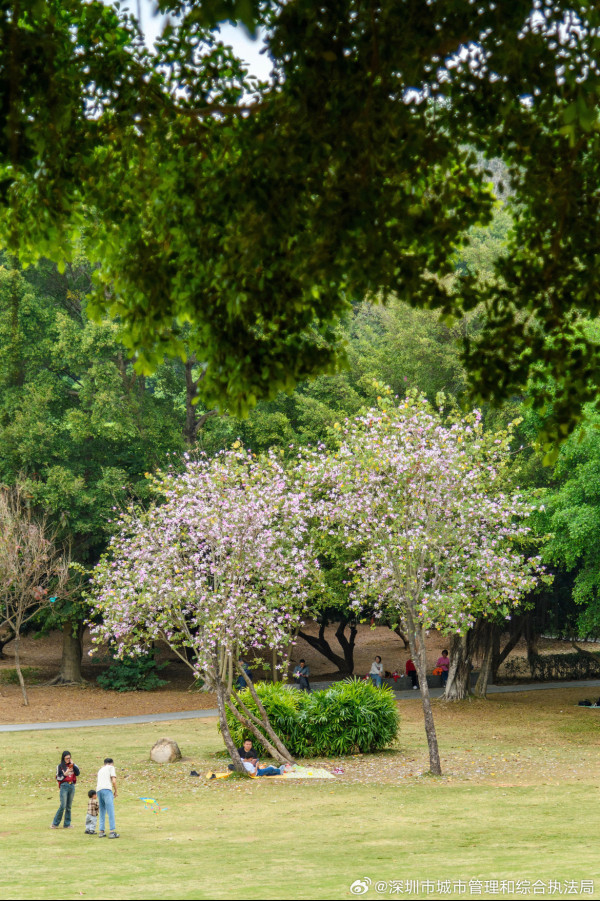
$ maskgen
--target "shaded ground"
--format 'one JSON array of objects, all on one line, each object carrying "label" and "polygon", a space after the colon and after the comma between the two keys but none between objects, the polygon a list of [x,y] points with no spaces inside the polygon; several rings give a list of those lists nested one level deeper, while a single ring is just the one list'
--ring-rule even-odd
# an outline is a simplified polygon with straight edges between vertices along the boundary
[{"label": "shaded ground", "polygon": [[[376,654],[381,656],[385,670],[391,672],[398,670],[404,672],[404,666],[410,654],[399,637],[387,627],[362,625],[358,632],[354,658],[356,675],[367,675]],[[292,660],[297,661],[303,656],[309,664],[312,677],[322,679],[340,675],[333,672],[330,663],[302,639],[299,639],[292,655]],[[443,648],[448,648],[449,638],[431,629],[426,640],[428,671],[431,672]],[[538,653],[572,653],[573,649],[570,641],[541,638],[538,644]],[[325,635],[334,653],[342,654],[335,638],[335,627],[327,627]],[[519,657],[525,660],[527,653],[526,643],[522,639],[517,645],[508,659]],[[582,646],[591,651],[600,650],[600,643],[590,642],[579,642]],[[305,628],[306,633],[317,636],[319,630],[317,624],[309,623]],[[475,660],[475,668],[479,663]]]},{"label": "shaded ground", "polygon": [[[59,669],[63,637],[58,632],[37,639],[27,635],[22,641],[21,651],[22,665],[36,670],[27,686],[29,707],[23,705],[19,686],[0,682],[0,723],[57,722],[67,720],[146,714],[212,708],[216,706],[215,695],[195,689],[192,673],[166,653],[162,656],[170,660],[168,669],[160,674],[169,680],[168,686],[149,692],[118,692],[102,690],[96,683],[96,676],[106,668],[106,664],[88,656],[91,645],[87,632],[84,638],[84,662],[82,670],[86,683],[81,686],[44,686],[43,682],[49,680]],[[14,669],[14,659],[10,643],[5,649],[5,659],[0,660],[0,681],[5,671]]]},{"label": "shaded ground", "polygon": [[94,685],[78,687],[70,686],[54,687],[28,686],[29,706],[24,707],[19,687],[2,685],[0,697],[0,723],[58,722],[68,720],[148,714],[212,708],[216,706],[215,695],[195,691],[187,692],[180,689],[161,689],[151,692],[127,692],[122,693],[105,691]]},{"label": "shaded ground", "polygon": [[[30,707],[23,706],[19,687],[0,682],[0,723],[55,722],[59,721],[214,708],[216,703],[215,695],[194,689],[192,673],[165,648],[161,653],[161,659],[169,662],[169,667],[161,674],[170,681],[166,687],[150,692],[131,692],[121,693],[103,690],[96,683],[96,678],[105,666],[100,659],[88,657],[91,643],[87,632],[84,638],[84,658],[83,673],[87,683],[83,686],[45,687],[42,683],[56,674],[60,663],[62,636],[59,632],[39,638],[24,636],[21,652],[23,666],[32,668],[36,671],[28,687]],[[361,626],[357,638],[355,657],[355,672],[359,675],[367,674],[375,654],[381,655],[386,670],[403,669],[408,655],[400,638],[386,627]],[[300,638],[291,655],[292,664],[304,657],[309,663],[313,680],[323,680],[338,674],[332,673],[331,664]],[[428,638],[428,660],[430,670],[448,639],[432,631]],[[540,652],[567,652],[571,650],[570,642],[541,639]],[[10,643],[5,650],[5,659],[0,659],[0,681],[3,673],[14,668],[13,652]],[[327,632],[327,637],[335,651],[339,651],[332,626]],[[512,654],[524,657],[527,651],[523,642]],[[317,634],[318,628],[314,623],[305,627],[309,633]]]}]

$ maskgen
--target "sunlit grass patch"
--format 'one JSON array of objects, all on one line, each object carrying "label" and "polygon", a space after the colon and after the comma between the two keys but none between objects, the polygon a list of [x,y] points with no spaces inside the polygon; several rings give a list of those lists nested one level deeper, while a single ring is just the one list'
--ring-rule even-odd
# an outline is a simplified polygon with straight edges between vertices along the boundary
[{"label": "sunlit grass patch", "polygon": [[[516,882],[595,880],[595,898],[600,894],[600,866],[594,842],[583,842],[577,825],[585,812],[585,834],[595,835],[600,827],[600,813],[595,803],[600,775],[597,735],[589,727],[591,713],[575,706],[572,695],[537,691],[535,701],[520,695],[496,697],[488,701],[435,707],[444,774],[440,780],[425,777],[427,760],[419,701],[400,702],[403,727],[397,748],[372,755],[352,755],[326,762],[345,772],[328,782],[257,779],[205,780],[205,773],[226,768],[215,719],[105,728],[2,734],[0,738],[0,852],[3,861],[0,889],[3,898],[176,898],[348,898],[353,881],[367,877],[373,882],[366,897],[376,897],[375,884],[397,880],[440,881],[515,882],[515,893],[493,894],[482,889],[481,897],[525,897],[516,891]],[[106,755],[114,757],[118,773],[117,826],[122,838],[112,842],[83,835],[87,789],[95,786],[95,774]],[[69,749],[82,772],[75,799],[73,831],[48,829],[59,800],[52,776],[62,750]],[[177,740],[185,759],[162,767],[149,763],[149,748],[162,735]],[[159,811],[150,810],[140,798],[155,798]],[[204,775],[200,779],[188,776],[192,768]],[[412,897],[427,897],[421,887]]]}]

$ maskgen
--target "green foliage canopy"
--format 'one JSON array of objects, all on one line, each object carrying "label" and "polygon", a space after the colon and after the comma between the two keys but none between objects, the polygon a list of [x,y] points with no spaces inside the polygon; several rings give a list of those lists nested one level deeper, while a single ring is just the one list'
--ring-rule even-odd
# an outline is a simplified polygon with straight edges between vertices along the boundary
[{"label": "green foliage canopy", "polygon": [[[465,359],[480,397],[499,402],[524,386],[533,370],[554,370],[557,388],[546,434],[553,439],[567,432],[597,390],[598,344],[581,328],[579,314],[598,315],[599,135],[600,74],[596,63],[600,8],[583,0],[532,2],[384,0],[366,6],[353,0],[319,4],[302,0],[281,4],[268,0],[164,0],[158,6],[173,19],[150,54],[130,18],[97,0],[35,0],[4,5],[0,11],[0,238],[25,258],[43,253],[62,263],[82,229],[90,257],[99,264],[94,310],[119,316],[127,344],[142,374],[157,366],[165,352],[184,355],[183,325],[193,321],[197,358],[206,366],[205,399],[239,413],[312,374],[333,369],[341,359],[333,324],[353,300],[391,295],[455,318],[483,303],[485,328],[465,345]],[[504,160],[514,222],[507,255],[493,266],[493,277],[482,282],[467,271],[454,283],[455,254],[474,226],[490,221],[495,201],[481,158]],[[224,18],[264,29],[274,72],[270,83],[257,84],[218,38],[217,23]],[[542,379],[532,397],[539,407],[547,401]]]},{"label": "green foliage canopy", "polygon": [[71,544],[74,558],[81,563],[95,562],[110,533],[113,507],[125,504],[131,495],[144,499],[150,492],[145,473],[165,462],[168,451],[183,451],[184,404],[180,400],[183,380],[173,377],[172,366],[163,366],[149,379],[136,375],[117,336],[117,324],[106,319],[99,323],[92,322],[86,313],[89,267],[84,260],[70,265],[62,276],[48,263],[22,272],[6,259],[0,269],[0,482],[9,485],[19,484],[34,506],[44,510]]},{"label": "green foliage canopy", "polygon": [[544,550],[544,557],[549,563],[574,573],[573,598],[581,607],[579,622],[580,634],[598,636],[600,630],[600,416],[590,410],[588,414],[589,424],[578,433],[572,436],[562,446],[554,472],[553,483],[544,490],[540,504],[538,529],[548,535]]}]

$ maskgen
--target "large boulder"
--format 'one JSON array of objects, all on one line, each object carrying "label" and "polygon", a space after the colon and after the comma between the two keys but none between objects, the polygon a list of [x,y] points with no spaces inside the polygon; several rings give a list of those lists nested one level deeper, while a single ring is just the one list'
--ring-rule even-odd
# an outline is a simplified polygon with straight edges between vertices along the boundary
[{"label": "large boulder", "polygon": [[182,759],[182,754],[176,742],[167,738],[161,738],[155,743],[150,752],[150,760],[157,763],[170,763]]}]

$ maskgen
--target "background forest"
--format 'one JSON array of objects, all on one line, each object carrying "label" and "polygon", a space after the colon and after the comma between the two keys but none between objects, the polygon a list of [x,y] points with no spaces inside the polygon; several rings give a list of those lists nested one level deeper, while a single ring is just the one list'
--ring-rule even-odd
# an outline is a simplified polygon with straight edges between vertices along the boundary
[{"label": "background forest", "polygon": [[[437,312],[413,308],[393,299],[384,306],[358,301],[339,326],[339,340],[346,347],[346,366],[333,374],[319,376],[258,405],[244,420],[202,405],[203,362],[192,353],[187,361],[167,360],[150,376],[137,375],[120,338],[119,322],[105,318],[98,322],[88,315],[87,304],[92,285],[91,265],[83,257],[60,272],[51,262],[24,269],[6,254],[0,269],[0,483],[6,487],[18,485],[31,507],[50,518],[61,540],[70,544],[72,559],[86,569],[94,566],[107,545],[115,509],[150,500],[152,472],[177,463],[183,452],[213,454],[239,440],[257,454],[276,446],[287,456],[295,446],[328,442],[340,421],[373,404],[385,384],[400,397],[413,388],[446,407],[468,404],[465,373],[459,357],[464,337],[481,329],[484,313],[478,309],[460,321],[443,321]],[[522,614],[510,623],[506,652],[523,635],[533,656],[539,634],[589,638],[600,633],[600,613],[598,608],[600,505],[600,416],[590,411],[584,425],[564,443],[554,466],[543,465],[543,452],[534,442],[542,424],[539,413],[532,413],[527,394],[513,397],[501,410],[483,409],[485,426],[500,430],[515,420],[513,482],[537,498],[536,525],[544,559],[555,580],[528,600]],[[31,628],[63,628],[64,644],[60,680],[80,680],[81,640],[88,608],[75,590],[42,611]],[[314,615],[321,624],[338,623],[341,649],[333,650],[322,637],[310,637],[311,644],[340,669],[351,669],[354,626],[340,584],[339,566],[330,571],[328,596],[315,599]],[[499,205],[490,227],[472,229],[470,244],[456,258],[456,270],[486,280],[504,248],[510,226],[509,214]],[[497,665],[501,653],[498,634],[495,654]],[[506,623],[494,624],[497,633],[505,631]],[[590,332],[598,332],[598,322],[589,322]]]}]

